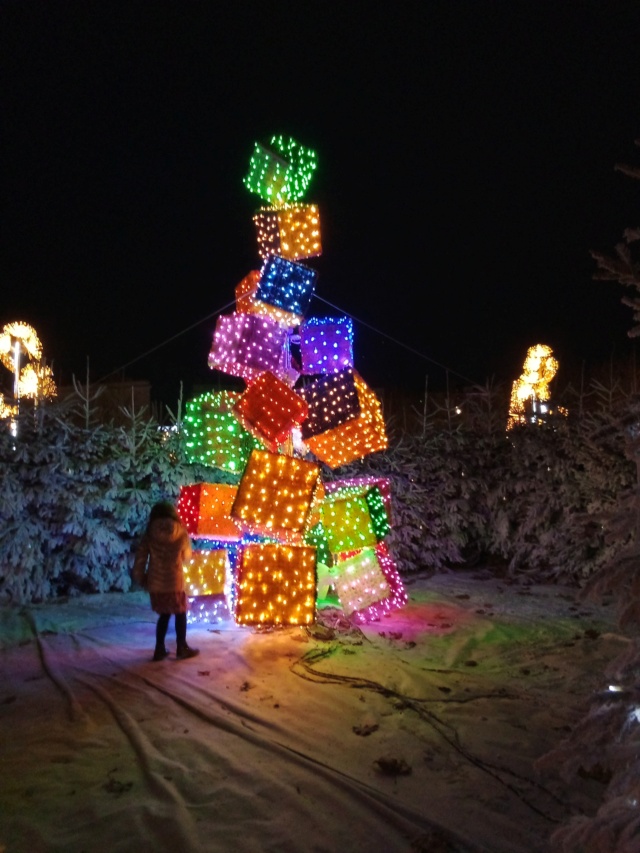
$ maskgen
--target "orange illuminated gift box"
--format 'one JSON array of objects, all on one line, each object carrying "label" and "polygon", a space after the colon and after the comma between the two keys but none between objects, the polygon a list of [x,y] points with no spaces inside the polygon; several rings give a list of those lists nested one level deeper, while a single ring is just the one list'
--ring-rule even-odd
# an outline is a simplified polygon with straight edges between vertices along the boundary
[{"label": "orange illuminated gift box", "polygon": [[278,307],[263,302],[258,299],[256,294],[260,281],[260,271],[254,270],[246,275],[235,288],[236,308],[236,313],[252,314],[266,316],[286,327],[294,327],[300,324],[301,319],[299,315]]},{"label": "orange illuminated gift box", "polygon": [[388,441],[380,403],[374,392],[370,389],[358,374],[354,372],[354,376],[360,408],[358,416],[336,427],[305,439],[306,445],[315,456],[333,469],[377,451],[385,450],[388,446]]},{"label": "orange illuminated gift box", "polygon": [[190,535],[195,538],[204,537],[225,540],[239,540],[244,529],[237,519],[232,518],[230,513],[237,493],[237,486],[228,484],[197,483],[181,487],[178,502],[178,512]]},{"label": "orange illuminated gift box", "polygon": [[287,541],[298,541],[307,525],[314,494],[319,482],[319,466],[312,462],[281,454],[254,449],[241,478],[231,514],[233,518],[247,525],[251,532],[283,538]]},{"label": "orange illuminated gift box", "polygon": [[186,592],[188,597],[215,596],[224,595],[229,578],[230,565],[227,552],[224,548],[212,550],[194,551],[191,559],[184,569]]},{"label": "orange illuminated gift box", "polygon": [[252,625],[302,625],[314,623],[315,618],[316,594],[316,552],[314,547],[306,545],[298,546],[274,543],[262,544],[249,544],[244,547],[236,571],[234,586],[234,618],[237,624]]},{"label": "orange illuminated gift box", "polygon": [[291,435],[291,430],[305,419],[308,409],[307,402],[269,371],[265,371],[256,379],[251,381],[234,408],[234,413],[242,425],[255,436],[270,450],[275,451]]},{"label": "orange illuminated gift box", "polygon": [[270,254],[277,255],[292,260],[319,256],[322,252],[320,230],[320,220],[318,206],[314,204],[291,204],[276,208],[270,207],[260,209],[253,218],[257,232],[258,251],[261,258],[265,258]]}]

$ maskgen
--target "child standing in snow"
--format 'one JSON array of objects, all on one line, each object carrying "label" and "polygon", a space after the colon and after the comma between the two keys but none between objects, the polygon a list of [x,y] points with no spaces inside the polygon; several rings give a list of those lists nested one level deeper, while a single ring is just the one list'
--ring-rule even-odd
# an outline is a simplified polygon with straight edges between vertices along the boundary
[{"label": "child standing in snow", "polygon": [[200,652],[188,646],[186,639],[188,607],[184,581],[183,565],[193,554],[187,530],[181,522],[174,506],[169,502],[159,502],[152,507],[147,527],[136,552],[132,575],[133,580],[149,592],[152,611],[159,614],[156,629],[156,645],[152,660],[157,661],[163,660],[169,653],[165,646],[165,639],[171,615],[174,615],[176,638],[176,658],[183,659],[194,657]]}]

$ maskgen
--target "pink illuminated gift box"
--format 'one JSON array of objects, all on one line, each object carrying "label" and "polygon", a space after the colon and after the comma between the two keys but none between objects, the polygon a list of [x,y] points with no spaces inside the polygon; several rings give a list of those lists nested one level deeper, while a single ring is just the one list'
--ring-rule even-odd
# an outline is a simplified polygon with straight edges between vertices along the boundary
[{"label": "pink illuminated gift box", "polygon": [[277,543],[247,544],[243,549],[236,572],[234,587],[234,618],[237,624],[252,625],[306,625],[314,622],[316,602],[316,559],[315,548],[307,545],[295,546]]},{"label": "pink illuminated gift box", "polygon": [[334,428],[328,430],[320,434],[305,438],[305,442],[310,451],[319,459],[334,469],[375,452],[384,450],[389,446],[381,406],[375,394],[364,382],[358,374],[354,372],[354,376],[360,408],[359,415]]},{"label": "pink illuminated gift box", "polygon": [[305,321],[300,328],[300,338],[301,370],[303,374],[329,374],[351,369],[354,365],[353,342],[353,325],[350,317],[342,318],[311,318]]},{"label": "pink illuminated gift box", "polygon": [[302,540],[302,535],[308,521],[315,492],[319,485],[319,466],[312,462],[285,455],[259,450],[253,451],[241,478],[231,514],[235,518],[247,525],[251,532],[273,536],[289,542]]},{"label": "pink illuminated gift box", "polygon": [[265,371],[254,380],[252,380],[234,408],[234,413],[243,426],[251,432],[270,450],[275,451],[289,437],[294,426],[298,425],[305,419],[308,409],[307,402],[269,371]]},{"label": "pink illuminated gift box", "polygon": [[376,620],[395,609],[401,608],[407,603],[408,597],[394,562],[385,543],[380,542],[375,548],[367,547],[335,563],[332,574],[336,576],[335,585],[340,604],[346,615],[361,623]]},{"label": "pink illuminated gift box", "polygon": [[237,486],[228,484],[198,483],[181,486],[177,508],[181,519],[185,525],[190,536],[194,538],[210,538],[222,540],[239,540],[243,532],[242,525],[235,519],[231,517],[231,511],[237,492]]},{"label": "pink illuminated gift box", "polygon": [[253,218],[257,232],[258,251],[261,258],[265,259],[271,254],[280,256],[290,260],[315,257],[321,255],[320,220],[318,207],[314,204],[291,204],[276,208],[270,207],[260,209]]},{"label": "pink illuminated gift box", "polygon": [[254,378],[267,369],[285,381],[291,381],[292,375],[290,360],[288,330],[269,317],[237,312],[230,315],[222,315],[218,318],[208,361],[209,368],[220,370],[228,374],[248,379]]}]

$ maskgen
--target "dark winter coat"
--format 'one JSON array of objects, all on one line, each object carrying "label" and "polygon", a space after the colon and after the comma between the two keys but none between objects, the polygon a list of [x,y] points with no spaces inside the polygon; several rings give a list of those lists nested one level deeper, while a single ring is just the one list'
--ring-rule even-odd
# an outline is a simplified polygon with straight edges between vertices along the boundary
[{"label": "dark winter coat", "polygon": [[137,550],[132,575],[134,581],[145,588],[150,594],[184,592],[185,584],[183,567],[192,557],[192,549],[187,530],[181,522],[170,518],[156,518],[150,522]]}]

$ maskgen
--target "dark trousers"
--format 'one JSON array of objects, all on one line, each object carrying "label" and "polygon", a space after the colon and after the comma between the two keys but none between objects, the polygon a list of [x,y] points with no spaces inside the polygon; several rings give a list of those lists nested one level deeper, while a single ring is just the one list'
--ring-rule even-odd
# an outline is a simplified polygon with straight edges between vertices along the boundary
[{"label": "dark trousers", "polygon": [[[159,615],[156,627],[156,647],[163,649],[171,615],[172,614],[164,613]],[[181,613],[174,616],[175,627],[177,646],[180,647],[186,645],[187,613]]]}]

